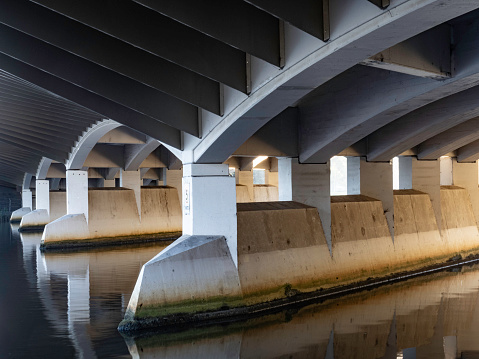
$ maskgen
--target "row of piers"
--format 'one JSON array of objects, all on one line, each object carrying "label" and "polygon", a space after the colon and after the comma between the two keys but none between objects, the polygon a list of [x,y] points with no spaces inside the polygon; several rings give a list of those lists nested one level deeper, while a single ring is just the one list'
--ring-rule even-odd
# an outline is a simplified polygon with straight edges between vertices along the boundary
[{"label": "row of piers", "polygon": [[142,267],[121,328],[126,330],[172,323],[168,318],[191,317],[206,312],[233,316],[266,303],[270,305],[328,289],[436,265],[452,258],[459,259],[475,254],[479,249],[478,217],[479,211],[478,163],[459,163],[455,158],[444,157],[439,160],[422,161],[413,156],[400,156],[389,162],[367,162],[365,158],[347,156],[346,179],[347,195],[331,196],[331,184],[338,179],[331,178],[330,164],[300,164],[296,158],[269,159],[263,186],[254,186],[252,171],[241,171],[230,167],[234,159],[225,164],[183,164],[182,170],[163,170],[163,186],[142,186],[141,171],[119,171],[119,187],[89,187],[89,170],[66,170],[65,191],[51,191],[52,180],[38,178],[35,182],[36,209],[30,213],[27,207],[32,204],[32,190],[23,188],[23,208],[12,215],[35,225],[35,220],[43,216],[44,226],[42,244],[45,249],[69,246],[95,245],[106,242],[117,244],[140,239],[179,238]]}]

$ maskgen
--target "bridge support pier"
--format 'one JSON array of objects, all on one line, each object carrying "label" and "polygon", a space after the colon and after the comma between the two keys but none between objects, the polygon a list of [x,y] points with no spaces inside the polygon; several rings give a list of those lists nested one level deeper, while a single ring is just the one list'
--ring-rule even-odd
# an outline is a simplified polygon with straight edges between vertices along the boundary
[{"label": "bridge support pier", "polygon": [[392,166],[390,162],[367,162],[363,156],[360,163],[360,188],[361,194],[367,196],[380,200],[382,203],[384,212],[388,225],[391,236],[394,241],[394,208],[393,185],[393,181]]},{"label": "bridge support pier", "polygon": [[331,226],[330,167],[329,162],[325,164],[300,164],[296,158],[282,158],[278,160],[278,175],[279,201],[296,201],[317,208],[328,245],[331,253]]},{"label": "bridge support pier", "polygon": [[46,224],[50,221],[50,184],[49,180],[36,180],[36,209],[24,215],[21,220],[19,230],[32,229],[37,229],[39,230]]},{"label": "bridge support pier", "polygon": [[29,189],[23,189],[22,192],[22,207],[25,208],[30,208],[30,210],[33,210],[33,200],[32,191]]},{"label": "bridge support pier", "polygon": [[476,219],[476,223],[479,223],[479,200],[478,177],[478,167],[477,162],[465,163],[461,163],[457,161],[457,158],[452,158],[452,165],[453,185],[465,188],[469,194],[472,206]]},{"label": "bridge support pier", "polygon": [[120,175],[120,187],[131,189],[134,191],[136,201],[138,210],[138,214],[139,214],[141,219],[141,188],[142,182],[140,174],[140,170],[132,171],[126,171],[121,168]]}]

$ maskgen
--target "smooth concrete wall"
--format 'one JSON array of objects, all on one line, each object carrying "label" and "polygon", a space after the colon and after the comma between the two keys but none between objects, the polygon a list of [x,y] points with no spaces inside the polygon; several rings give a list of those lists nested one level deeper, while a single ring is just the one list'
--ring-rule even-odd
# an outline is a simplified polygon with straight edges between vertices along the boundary
[{"label": "smooth concrete wall", "polygon": [[50,221],[56,220],[57,219],[61,217],[67,213],[66,195],[66,191],[50,191]]},{"label": "smooth concrete wall", "polygon": [[[97,188],[88,190],[89,217],[88,224],[83,216],[84,225],[77,224],[83,220],[77,216],[64,216],[46,226],[43,239],[46,244],[50,242],[89,239],[94,239],[120,237],[140,237],[146,235],[162,234],[182,231],[182,216],[178,193],[176,188],[167,186],[165,187],[141,187],[141,199],[142,217],[139,216],[134,190],[122,188]],[[74,225],[68,225],[73,220],[79,227],[78,231]]]},{"label": "smooth concrete wall", "polygon": [[254,201],[257,202],[267,202],[278,201],[278,187],[272,185],[267,184],[263,185],[255,185],[253,186],[254,194]]},{"label": "smooth concrete wall", "polygon": [[468,192],[470,197],[470,201],[472,205],[474,212],[476,220],[479,224],[479,200],[478,177],[478,166],[477,162],[469,163],[459,163],[456,158],[452,158],[452,163],[453,185],[458,186],[465,188]]},{"label": "smooth concrete wall", "polygon": [[163,184],[177,189],[178,194],[180,203],[182,203],[182,183],[183,171],[182,169],[180,170],[167,170],[166,173],[166,183]]}]

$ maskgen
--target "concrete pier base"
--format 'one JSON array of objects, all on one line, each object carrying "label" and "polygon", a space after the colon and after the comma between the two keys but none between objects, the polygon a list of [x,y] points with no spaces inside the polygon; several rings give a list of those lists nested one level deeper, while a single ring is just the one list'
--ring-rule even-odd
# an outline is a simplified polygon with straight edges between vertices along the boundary
[{"label": "concrete pier base", "polygon": [[31,208],[29,207],[23,207],[19,209],[14,211],[11,216],[10,218],[10,222],[15,223],[17,223],[21,221],[24,215],[25,215],[31,212]]},{"label": "concrete pier base", "polygon": [[43,248],[48,249],[68,247],[128,243],[135,241],[141,241],[168,238],[176,238],[180,236],[182,227],[182,215],[177,190],[171,187],[141,187],[141,218],[138,212],[138,207],[134,190],[122,188],[93,188],[88,191],[88,207],[89,219],[82,213],[68,214],[46,225],[42,239]]},{"label": "concrete pier base", "polygon": [[202,311],[216,310],[240,305],[242,301],[239,279],[235,264],[231,256],[225,237],[221,236],[195,236],[185,235],[169,246],[143,266],[131,297],[122,325],[133,328],[135,327],[135,320],[157,318],[178,313],[188,313]]},{"label": "concrete pier base", "polygon": [[[428,194],[415,190],[401,190],[392,192],[395,217],[395,241],[392,240],[388,223],[381,201],[364,195],[333,196],[331,200],[332,228],[332,249],[331,256],[316,207],[293,202],[237,203],[238,265],[235,269],[226,247],[225,241],[221,236],[207,237],[185,236],[163,251],[143,268],[137,283],[122,330],[165,325],[233,316],[244,316],[257,311],[317,295],[324,290],[336,290],[344,286],[362,284],[410,271],[420,270],[479,254],[479,235],[472,206],[467,191],[460,187],[446,186],[441,188],[442,234],[438,230],[435,213]],[[228,279],[228,287],[222,281]]]},{"label": "concrete pier base", "polygon": [[25,214],[21,220],[19,231],[32,230],[43,230],[44,226],[53,221],[61,217],[66,214],[66,192],[62,191],[50,191],[49,194],[49,202],[48,200],[49,209],[38,209]]}]

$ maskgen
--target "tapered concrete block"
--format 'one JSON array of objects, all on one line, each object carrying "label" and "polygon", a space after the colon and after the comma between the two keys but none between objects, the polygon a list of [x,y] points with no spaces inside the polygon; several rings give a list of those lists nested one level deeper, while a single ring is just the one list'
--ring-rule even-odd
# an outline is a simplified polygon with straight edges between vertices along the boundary
[{"label": "tapered concrete block", "polygon": [[242,303],[242,297],[238,273],[224,236],[194,236],[184,235],[144,265],[140,273],[129,303],[123,324],[126,325],[134,320],[139,320],[157,317],[177,313],[191,313],[236,306]]},{"label": "tapered concrete block", "polygon": [[39,228],[41,228],[50,222],[50,215],[46,209],[38,209],[28,213],[24,215],[20,223],[20,230]]},{"label": "tapered concrete block", "polygon": [[69,240],[79,240],[84,239],[89,237],[89,231],[87,222],[84,214],[68,214],[50,223],[45,226],[42,238],[42,244],[46,241],[52,242]]},{"label": "tapered concrete block", "polygon": [[11,216],[10,221],[13,222],[19,222],[21,221],[23,216],[31,212],[31,208],[29,207],[24,207],[14,211]]}]

